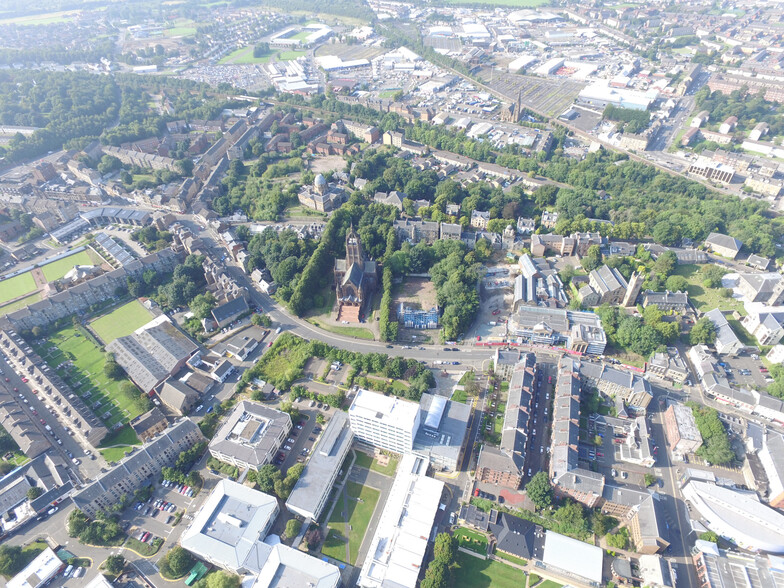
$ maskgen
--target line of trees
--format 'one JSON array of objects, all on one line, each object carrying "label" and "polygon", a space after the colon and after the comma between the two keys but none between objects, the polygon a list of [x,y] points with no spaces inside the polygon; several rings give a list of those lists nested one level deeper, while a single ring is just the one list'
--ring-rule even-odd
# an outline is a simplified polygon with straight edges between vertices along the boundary
[{"label": "line of trees", "polygon": [[686,404],[691,408],[699,431],[703,439],[703,445],[697,450],[697,454],[711,464],[723,465],[731,463],[736,457],[732,449],[725,426],[718,417],[718,412],[713,408],[702,406],[690,401]]}]

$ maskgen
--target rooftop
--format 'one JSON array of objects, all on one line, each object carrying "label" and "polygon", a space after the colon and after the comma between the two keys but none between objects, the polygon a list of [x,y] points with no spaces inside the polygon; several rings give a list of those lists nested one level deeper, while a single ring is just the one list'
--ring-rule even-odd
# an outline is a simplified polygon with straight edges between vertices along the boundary
[{"label": "rooftop", "polygon": [[291,419],[289,415],[256,402],[246,401],[240,401],[223,423],[210,443],[210,450],[226,455],[253,466],[264,465],[272,448],[277,449],[279,439],[291,429]]},{"label": "rooftop", "polygon": [[603,552],[601,548],[548,530],[545,534],[544,556],[542,560],[545,564],[581,577],[598,584],[602,584],[603,558]]},{"label": "rooftop", "polygon": [[349,415],[371,420],[377,420],[391,427],[412,429],[419,410],[418,404],[392,396],[388,396],[375,392],[359,389],[349,410]]}]

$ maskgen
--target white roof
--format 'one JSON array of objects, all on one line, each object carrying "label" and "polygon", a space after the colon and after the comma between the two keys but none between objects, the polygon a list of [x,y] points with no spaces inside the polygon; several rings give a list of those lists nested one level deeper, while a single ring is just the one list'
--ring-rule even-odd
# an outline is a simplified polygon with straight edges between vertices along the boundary
[{"label": "white roof", "polygon": [[392,585],[402,588],[415,588],[422,564],[443,489],[444,483],[425,476],[429,460],[414,454],[408,454],[403,457],[363,566],[358,585],[364,588],[379,588]]},{"label": "white roof", "polygon": [[106,578],[103,574],[99,573],[84,587],[87,588],[113,588],[113,586]]},{"label": "white roof", "polygon": [[263,534],[272,518],[277,514],[278,505],[276,498],[229,480],[220,480],[201,508],[196,514],[191,524],[182,536],[181,543],[184,548],[212,562],[220,562],[225,568],[233,570],[248,569],[258,572],[272,549],[263,543]]},{"label": "white roof", "polygon": [[602,584],[603,558],[603,552],[601,548],[548,530],[545,534],[545,542],[543,560],[545,564],[580,576],[598,584]]},{"label": "white roof", "polygon": [[391,426],[407,430],[413,430],[415,421],[419,410],[419,405],[393,396],[386,396],[376,392],[360,389],[357,393],[349,411],[349,415],[383,422]]},{"label": "white roof", "polygon": [[740,547],[751,550],[759,550],[779,554],[784,553],[784,516],[777,511],[761,503],[755,493],[737,491],[710,483],[692,480],[683,489],[684,497],[692,503],[702,516],[704,521],[709,528],[718,534],[733,539]]},{"label": "white roof", "polygon": [[51,548],[48,547],[38,555],[18,574],[9,580],[7,584],[7,588],[38,588],[54,577],[64,564]]},{"label": "white roof", "polygon": [[272,550],[266,562],[260,572],[253,588],[293,588],[298,587],[321,588],[334,588],[340,583],[340,570],[335,566],[311,556],[305,553],[282,544],[277,544]]}]

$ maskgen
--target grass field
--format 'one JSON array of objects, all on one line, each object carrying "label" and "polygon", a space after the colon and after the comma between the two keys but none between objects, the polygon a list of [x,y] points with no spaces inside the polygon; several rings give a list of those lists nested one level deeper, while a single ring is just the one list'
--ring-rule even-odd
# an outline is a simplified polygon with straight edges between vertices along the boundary
[{"label": "grass field", "polygon": [[97,255],[90,250],[84,250],[77,253],[47,264],[41,268],[43,272],[45,279],[50,282],[57,280],[61,278],[76,265],[99,265],[102,261]]},{"label": "grass field", "polygon": [[326,331],[347,336],[355,337],[360,339],[373,340],[376,339],[371,331],[362,327],[339,326],[326,324],[314,319],[307,319],[311,324]]},{"label": "grass field", "polygon": [[137,299],[117,308],[111,312],[97,319],[90,324],[91,328],[105,344],[109,343],[120,337],[125,336],[130,334],[138,328],[151,321],[153,316]]},{"label": "grass field", "polygon": [[34,25],[53,24],[65,22],[75,19],[81,11],[75,10],[69,11],[54,12],[16,17],[12,18],[0,19],[0,25],[16,24],[17,25]]},{"label": "grass field", "polygon": [[721,294],[721,288],[708,288],[704,286],[702,282],[704,278],[700,270],[700,266],[693,264],[677,265],[673,274],[683,276],[687,281],[689,298],[693,305],[701,312],[706,312],[718,307],[719,308],[726,311],[737,311],[742,315],[746,314],[742,301],[735,298],[724,298]]},{"label": "grass field", "polygon": [[17,300],[16,301],[0,307],[0,314],[3,314],[12,312],[30,305],[41,300],[43,296],[37,292],[33,294]]},{"label": "grass field", "polygon": [[462,552],[458,552],[455,557],[457,566],[452,574],[454,588],[502,588],[518,588],[525,583],[525,573],[510,566],[490,560],[483,560]]},{"label": "grass field", "polygon": [[0,282],[0,304],[18,297],[34,292],[36,289],[35,281],[31,272],[29,271],[14,277],[4,280]]},{"label": "grass field", "polygon": [[298,40],[303,41],[309,37],[309,36],[314,33],[311,31],[307,31],[303,30],[287,38],[294,40]]},{"label": "grass field", "polygon": [[546,4],[548,0],[446,0],[446,4],[460,4],[498,6],[521,8],[528,8],[537,7]]},{"label": "grass field", "polygon": [[487,549],[488,541],[486,536],[475,531],[462,527],[455,531],[454,536],[457,539],[460,546],[473,551],[482,555],[487,554]]},{"label": "grass field", "polygon": [[563,585],[556,582],[548,579],[549,580],[545,580],[540,584],[539,584],[537,588],[563,588]]},{"label": "grass field", "polygon": [[[50,336],[43,345],[34,345],[36,350],[52,369],[58,373],[109,428],[118,423],[124,423],[141,414],[136,397],[124,393],[121,389],[126,380],[115,381],[108,378],[104,373],[106,355],[90,340],[72,326],[63,329]],[[71,364],[56,368],[70,359]]]},{"label": "grass field", "polygon": [[109,462],[116,462],[122,459],[129,450],[134,446],[142,445],[140,441],[131,427],[126,425],[120,429],[107,435],[102,441],[100,445],[99,450],[105,459]]},{"label": "grass field", "polygon": [[177,26],[164,31],[164,34],[169,37],[185,37],[195,35],[197,31],[196,27],[182,26]]},{"label": "grass field", "polygon": [[249,46],[238,49],[221,59],[217,64],[246,64],[267,63],[274,54],[274,52],[268,52],[263,56],[257,58],[253,56],[253,46]]},{"label": "grass field", "polygon": [[278,60],[283,61],[294,60],[306,54],[306,51],[290,50],[286,51],[282,51],[278,53]]},{"label": "grass field", "polygon": [[338,495],[337,502],[328,523],[329,532],[322,550],[323,554],[341,561],[346,561],[345,536],[345,522],[348,522],[350,530],[348,539],[350,559],[349,563],[353,565],[356,561],[359,549],[380,495],[378,490],[349,481],[346,485],[344,492],[348,494],[347,511],[344,510],[343,494]]},{"label": "grass field", "polygon": [[378,461],[362,451],[355,451],[356,457],[355,464],[362,468],[369,469],[387,476],[394,476],[398,465],[399,460],[396,458],[390,458],[389,464],[385,466],[380,465]]},{"label": "grass field", "polygon": [[521,558],[501,552],[496,550],[494,554],[495,556],[515,564],[522,566],[526,566],[528,562]]}]

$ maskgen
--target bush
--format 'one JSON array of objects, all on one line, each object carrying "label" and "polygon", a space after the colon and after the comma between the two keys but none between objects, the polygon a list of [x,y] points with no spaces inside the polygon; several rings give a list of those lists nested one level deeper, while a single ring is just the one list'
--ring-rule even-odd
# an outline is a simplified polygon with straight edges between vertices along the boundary
[{"label": "bush", "polygon": [[285,539],[293,539],[299,532],[303,523],[297,519],[290,519],[286,524],[284,534]]},{"label": "bush", "polygon": [[194,564],[194,559],[189,552],[179,546],[175,546],[159,561],[158,566],[161,573],[165,578],[172,579],[176,579],[185,575]]},{"label": "bush", "polygon": [[125,566],[126,561],[124,557],[120,555],[110,555],[106,560],[104,566],[107,572],[113,575],[117,576],[121,573]]}]

